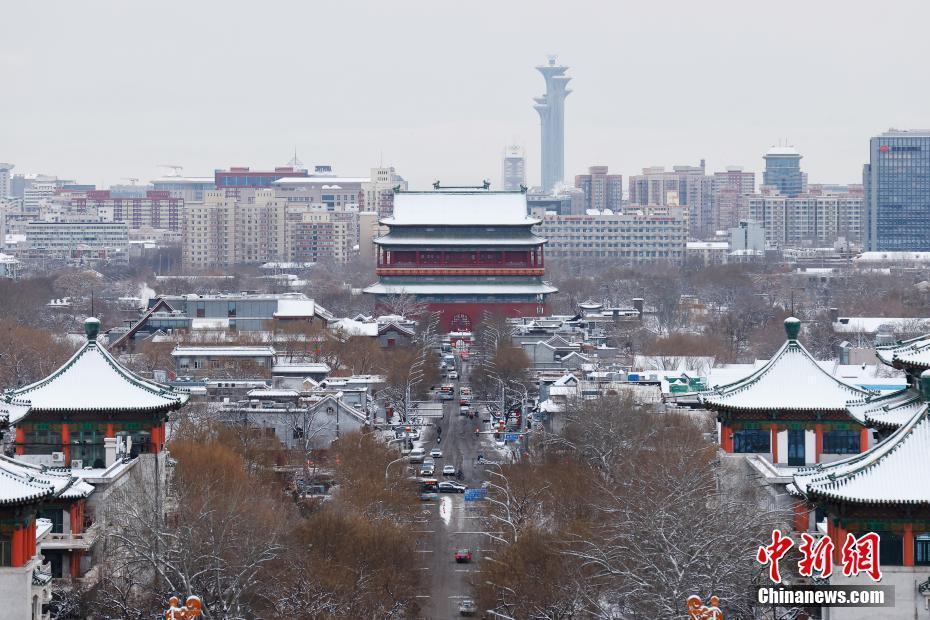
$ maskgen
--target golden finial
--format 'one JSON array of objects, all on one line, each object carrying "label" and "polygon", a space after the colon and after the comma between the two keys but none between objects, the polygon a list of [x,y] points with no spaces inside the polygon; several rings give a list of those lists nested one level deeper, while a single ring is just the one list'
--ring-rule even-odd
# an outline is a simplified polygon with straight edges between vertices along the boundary
[{"label": "golden finial", "polygon": [[688,620],[724,620],[723,612],[719,608],[719,598],[716,596],[711,596],[709,600],[709,605],[704,605],[700,597],[692,594],[687,600]]},{"label": "golden finial", "polygon": [[177,596],[172,596],[169,600],[169,609],[164,613],[165,620],[187,620],[201,616],[202,612],[202,600],[197,596],[192,595],[187,598],[184,605],[180,607],[180,602]]}]

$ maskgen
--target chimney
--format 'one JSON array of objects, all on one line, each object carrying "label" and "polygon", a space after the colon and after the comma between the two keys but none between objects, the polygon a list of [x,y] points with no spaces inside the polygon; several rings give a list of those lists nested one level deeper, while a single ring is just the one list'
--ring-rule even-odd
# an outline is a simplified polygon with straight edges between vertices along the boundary
[{"label": "chimney", "polygon": [[831,323],[835,323],[837,322],[839,317],[838,313],[838,309],[834,307],[830,307],[832,308],[829,308],[829,315]]},{"label": "chimney", "polygon": [[642,315],[644,310],[644,298],[633,298],[632,302],[635,309]]}]

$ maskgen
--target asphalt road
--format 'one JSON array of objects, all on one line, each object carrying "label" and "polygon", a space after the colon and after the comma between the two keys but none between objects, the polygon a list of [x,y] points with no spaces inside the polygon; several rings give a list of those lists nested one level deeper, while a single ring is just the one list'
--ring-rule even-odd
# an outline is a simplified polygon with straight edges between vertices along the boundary
[{"label": "asphalt road", "polygon": [[[465,503],[463,493],[441,493],[438,502],[423,502],[423,512],[415,531],[418,540],[417,551],[422,558],[418,568],[426,573],[423,580],[424,590],[420,595],[422,613],[420,617],[432,620],[445,620],[460,617],[457,607],[463,598],[472,598],[472,579],[482,560],[481,548],[486,539],[485,535],[473,533],[481,531],[481,522],[471,502]],[[464,472],[463,482],[471,488],[479,488],[484,478],[483,470],[474,466],[478,453],[487,453],[490,435],[475,436],[475,428],[481,425],[479,418],[471,419],[459,415],[459,385],[456,381],[455,399],[445,404],[441,427],[441,443],[436,444],[437,430],[429,427],[423,435],[423,446],[428,450],[438,446],[443,452],[443,458],[435,459],[437,478],[442,479],[442,466],[452,464]],[[457,564],[454,559],[455,550],[466,547],[472,551],[473,559],[470,564]],[[461,377],[467,377],[467,364],[460,371]]]}]

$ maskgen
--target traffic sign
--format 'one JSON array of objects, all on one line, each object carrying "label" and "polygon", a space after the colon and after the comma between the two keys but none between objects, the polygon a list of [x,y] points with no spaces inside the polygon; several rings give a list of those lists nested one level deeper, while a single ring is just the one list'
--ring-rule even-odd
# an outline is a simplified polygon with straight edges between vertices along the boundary
[{"label": "traffic sign", "polygon": [[464,501],[469,502],[482,500],[486,498],[487,492],[487,488],[476,488],[474,489],[466,489],[464,495]]},{"label": "traffic sign", "polygon": [[507,433],[505,434],[504,435],[504,441],[507,442],[515,442],[519,440],[520,438],[520,434],[518,433]]}]

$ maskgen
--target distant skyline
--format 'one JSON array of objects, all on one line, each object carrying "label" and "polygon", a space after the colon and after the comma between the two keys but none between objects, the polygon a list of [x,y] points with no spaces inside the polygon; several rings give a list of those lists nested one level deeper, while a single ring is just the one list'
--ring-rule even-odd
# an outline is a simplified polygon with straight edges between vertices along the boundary
[{"label": "distant skyline", "polygon": [[598,164],[627,177],[653,165],[697,164],[703,157],[710,173],[734,164],[762,175],[764,151],[782,141],[799,149],[810,183],[860,183],[871,137],[890,128],[930,128],[930,80],[926,80],[930,43],[923,30],[930,17],[930,4],[922,1],[815,3],[788,0],[773,7],[730,1],[681,2],[657,8],[647,3],[533,1],[452,3],[425,2],[281,3],[262,5],[238,1],[163,2],[147,6],[110,0],[88,3],[41,3],[13,0],[3,4],[4,37],[0,37],[0,160],[16,164],[15,173],[42,172],[104,185],[158,177],[158,164],[182,164],[186,175],[211,175],[213,169],[245,164],[259,169],[287,163],[296,150],[307,167],[330,163],[338,174],[361,175],[381,162],[395,167],[417,189],[437,180],[456,184],[500,180],[502,148],[513,143],[525,147],[529,185],[539,184],[539,118],[532,103],[544,90],[536,67],[551,54],[570,67],[573,93],[565,103],[565,181]]}]

